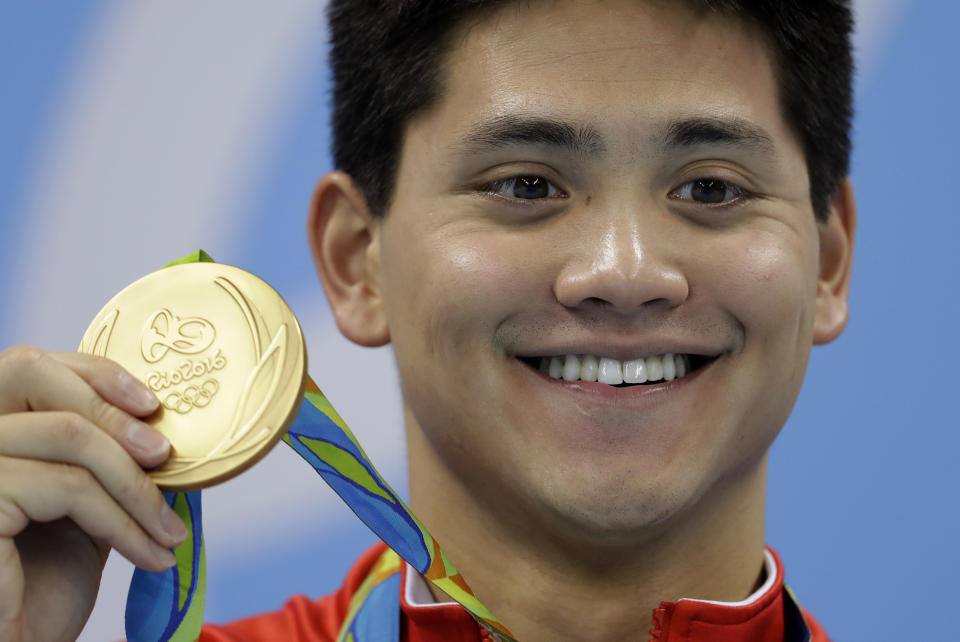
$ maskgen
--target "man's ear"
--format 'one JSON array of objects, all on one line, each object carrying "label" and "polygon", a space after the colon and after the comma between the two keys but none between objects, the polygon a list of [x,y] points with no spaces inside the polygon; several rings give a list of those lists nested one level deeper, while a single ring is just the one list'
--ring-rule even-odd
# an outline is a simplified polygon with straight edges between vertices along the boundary
[{"label": "man's ear", "polygon": [[370,213],[364,197],[351,177],[346,173],[334,171],[321,178],[315,189],[310,209],[307,232],[315,265],[339,329],[351,341],[364,346],[380,346],[390,341],[381,293],[381,279],[379,255],[379,221]]},{"label": "man's ear", "polygon": [[847,324],[849,314],[848,301],[856,220],[856,205],[851,181],[848,177],[839,186],[832,199],[828,219],[818,225],[820,240],[820,265],[813,340],[815,344],[825,344],[839,336]]}]

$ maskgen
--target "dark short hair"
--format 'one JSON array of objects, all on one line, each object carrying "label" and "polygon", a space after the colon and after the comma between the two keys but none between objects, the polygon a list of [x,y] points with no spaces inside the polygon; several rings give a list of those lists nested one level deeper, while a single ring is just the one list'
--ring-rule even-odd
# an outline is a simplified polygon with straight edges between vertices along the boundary
[{"label": "dark short hair", "polygon": [[[449,34],[466,18],[516,0],[331,0],[328,9],[331,42],[330,59],[333,76],[333,151],[335,166],[352,175],[365,197],[370,210],[378,216],[386,212],[392,199],[405,127],[412,117],[434,104],[441,94],[443,58],[449,47]],[[819,221],[827,218],[831,197],[849,170],[853,64],[850,39],[853,23],[849,0],[684,0],[757,24],[772,49],[783,114],[802,144],[809,176],[811,205]]]}]

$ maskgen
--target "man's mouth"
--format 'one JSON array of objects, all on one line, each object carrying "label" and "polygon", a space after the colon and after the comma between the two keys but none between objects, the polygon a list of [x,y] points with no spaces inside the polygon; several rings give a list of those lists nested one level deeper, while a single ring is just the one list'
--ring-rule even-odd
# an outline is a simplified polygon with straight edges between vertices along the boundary
[{"label": "man's mouth", "polygon": [[685,377],[713,361],[716,357],[693,354],[681,354],[667,353],[623,361],[609,357],[578,354],[571,354],[548,357],[519,357],[522,362],[551,378],[559,380],[596,382],[618,387],[625,387],[637,385],[651,385]]}]

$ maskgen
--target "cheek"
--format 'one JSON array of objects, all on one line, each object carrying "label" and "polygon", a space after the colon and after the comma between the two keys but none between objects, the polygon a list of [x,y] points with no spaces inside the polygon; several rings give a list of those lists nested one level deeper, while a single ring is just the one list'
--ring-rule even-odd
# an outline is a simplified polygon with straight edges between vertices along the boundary
[{"label": "cheek", "polygon": [[800,391],[811,347],[817,283],[816,244],[801,234],[787,234],[782,229],[740,236],[737,243],[717,243],[715,249],[724,252],[725,260],[711,262],[712,272],[700,272],[709,298],[740,329],[742,344],[731,362],[737,375],[726,394],[726,412],[735,419],[727,424],[726,442],[737,447],[733,450],[719,448],[726,458],[738,461],[737,465],[752,466],[766,451],[786,421]]},{"label": "cheek", "polygon": [[781,346],[786,348],[808,339],[812,329],[817,280],[815,254],[809,250],[810,244],[801,238],[773,233],[754,234],[746,243],[741,239],[736,245],[721,250],[728,260],[711,264],[712,278],[716,288],[714,294],[722,305],[742,326],[748,342],[760,340],[767,345],[771,342],[781,343],[791,337],[795,340]]},{"label": "cheek", "polygon": [[738,399],[738,407],[752,409],[749,417],[743,417],[743,437],[748,444],[741,455],[746,456],[764,452],[787,418],[802,384],[811,348],[817,284],[816,238],[799,233],[790,234],[783,228],[760,231],[740,239],[738,252],[728,247],[730,260],[723,263],[716,273],[718,277],[713,295],[718,304],[740,327],[743,342],[737,365],[746,375],[731,398]]},{"label": "cheek", "polygon": [[[497,327],[530,300],[523,292],[523,271],[516,258],[525,255],[484,233],[427,233],[410,227],[402,239],[396,236],[383,246],[384,270],[383,282],[388,321],[405,400],[415,421],[430,441],[449,461],[467,458],[477,463],[490,448],[477,448],[477,440],[483,440],[490,426],[504,425],[507,420],[494,409],[505,407],[498,400],[497,369],[488,366],[498,358],[495,342]],[[480,465],[485,470],[494,464]]]},{"label": "cheek", "polygon": [[468,348],[489,346],[497,325],[517,309],[517,302],[524,299],[524,270],[521,258],[524,254],[503,245],[490,235],[479,232],[437,233],[425,234],[420,230],[410,228],[402,238],[394,237],[390,246],[384,246],[384,265],[389,267],[384,274],[384,294],[391,334],[404,333],[406,341],[395,341],[395,347],[412,342],[434,357],[451,358],[461,354]]}]

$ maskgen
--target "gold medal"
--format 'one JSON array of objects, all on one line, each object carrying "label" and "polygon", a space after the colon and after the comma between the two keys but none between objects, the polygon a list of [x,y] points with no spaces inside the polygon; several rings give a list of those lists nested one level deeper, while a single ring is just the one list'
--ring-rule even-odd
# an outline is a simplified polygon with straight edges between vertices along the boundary
[{"label": "gold medal", "polygon": [[275,290],[256,276],[234,267],[213,263],[189,263],[158,270],[129,285],[108,302],[92,322],[81,341],[80,351],[113,359],[146,384],[159,398],[162,406],[147,421],[171,441],[170,459],[149,473],[161,490],[191,490],[208,487],[239,474],[264,456],[289,428],[300,406],[306,377],[306,351],[301,329],[290,308]]}]

